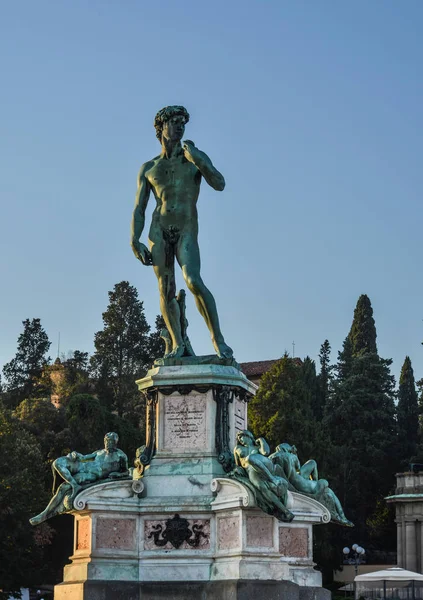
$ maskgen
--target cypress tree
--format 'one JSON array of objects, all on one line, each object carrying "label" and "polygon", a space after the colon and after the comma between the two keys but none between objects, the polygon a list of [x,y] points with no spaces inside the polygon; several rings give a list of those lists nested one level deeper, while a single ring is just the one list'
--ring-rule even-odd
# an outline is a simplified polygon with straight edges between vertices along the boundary
[{"label": "cypress tree", "polygon": [[334,392],[325,410],[325,422],[332,446],[331,466],[333,486],[344,505],[345,512],[356,525],[355,533],[364,545],[368,539],[368,531],[365,523],[374,513],[378,500],[386,496],[394,484],[396,434],[394,396],[394,379],[390,372],[391,361],[378,356],[376,342],[376,331],[371,304],[367,296],[362,295],[358,300],[350,332],[339,355],[337,370],[337,377],[334,383]]},{"label": "cypress tree", "polygon": [[27,319],[22,322],[24,327],[23,331],[18,338],[18,343],[17,352],[14,358],[8,363],[4,365],[3,372],[7,382],[7,390],[8,394],[4,396],[4,401],[7,406],[14,408],[24,399],[32,396],[40,392],[40,379],[44,366],[51,360],[46,355],[51,344],[39,318],[35,318],[31,320]]},{"label": "cypress tree", "polygon": [[402,462],[402,467],[406,467],[408,462],[416,455],[417,451],[419,423],[418,419],[419,415],[418,398],[413,370],[410,358],[406,355],[401,371],[399,383],[398,396],[397,416],[398,424],[398,449]]},{"label": "cypress tree", "polygon": [[376,331],[375,322],[373,316],[373,311],[369,297],[366,295],[361,295],[358,300],[354,312],[354,316],[351,328],[348,336],[351,343],[352,354],[357,356],[362,353],[368,352],[377,354]]},{"label": "cypress tree", "polygon": [[327,338],[321,346],[319,354],[320,372],[317,379],[318,383],[318,388],[317,401],[313,411],[316,419],[320,421],[322,419],[324,408],[328,401],[333,368],[330,364],[331,347]]},{"label": "cypress tree", "polygon": [[95,352],[91,359],[91,366],[94,374],[97,378],[97,392],[103,403],[108,404],[121,416],[132,410],[134,404],[139,403],[139,394],[134,381],[144,374],[149,365],[149,335],[150,327],[147,322],[144,313],[143,302],[139,300],[137,290],[126,281],[122,281],[114,286],[113,290],[109,292],[109,304],[103,315],[104,328],[95,334],[94,342]]}]

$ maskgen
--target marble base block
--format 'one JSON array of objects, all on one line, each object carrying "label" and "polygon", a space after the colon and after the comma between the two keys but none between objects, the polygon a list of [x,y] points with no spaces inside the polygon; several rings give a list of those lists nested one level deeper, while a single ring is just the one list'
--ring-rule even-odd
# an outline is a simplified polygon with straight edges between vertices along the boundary
[{"label": "marble base block", "polygon": [[331,595],[328,590],[321,588],[303,588],[288,581],[255,581],[231,580],[222,582],[211,581],[207,582],[161,582],[134,584],[123,582],[89,582],[74,585],[62,584],[56,586],[55,597],[59,600],[199,600],[256,600],[261,597],[267,600],[330,600]]},{"label": "marble base block", "polygon": [[[55,600],[76,600],[80,597],[86,600],[92,596],[85,596],[86,583],[101,585],[132,585],[144,583],[244,581],[282,581],[313,588],[321,586],[321,574],[313,569],[312,550],[312,525],[329,521],[328,511],[317,502],[293,492],[289,498],[290,510],[296,515],[291,523],[282,523],[273,517],[265,514],[256,506],[250,491],[237,481],[222,477],[212,480],[206,496],[157,497],[149,494],[149,479],[106,482],[79,492],[75,502],[74,552],[64,570],[64,583],[55,587]],[[93,596],[103,600],[107,596]]]},{"label": "marble base block", "polygon": [[[328,510],[313,499],[289,492],[288,507],[295,516],[291,523],[282,523],[257,508],[252,492],[242,484],[226,476],[237,433],[247,428],[247,402],[256,389],[235,366],[212,364],[155,367],[137,384],[147,395],[147,442],[142,461],[146,468],[138,479],[107,481],[80,491],[74,502],[74,549],[70,564],[65,566],[63,583],[55,587],[55,600],[153,600],[160,599],[246,600],[266,595],[266,600],[327,600],[321,589],[321,574],[314,570],[312,555],[312,525],[330,521]],[[301,596],[301,589],[310,589],[309,596]]]}]

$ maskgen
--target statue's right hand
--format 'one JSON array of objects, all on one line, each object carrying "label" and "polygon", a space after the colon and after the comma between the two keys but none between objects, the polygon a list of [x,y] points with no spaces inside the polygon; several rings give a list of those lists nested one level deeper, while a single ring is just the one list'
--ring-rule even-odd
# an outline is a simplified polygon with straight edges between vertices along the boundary
[{"label": "statue's right hand", "polygon": [[150,252],[146,246],[142,243],[137,240],[133,239],[131,242],[131,246],[135,256],[139,260],[145,265],[148,266],[152,265],[152,256]]}]

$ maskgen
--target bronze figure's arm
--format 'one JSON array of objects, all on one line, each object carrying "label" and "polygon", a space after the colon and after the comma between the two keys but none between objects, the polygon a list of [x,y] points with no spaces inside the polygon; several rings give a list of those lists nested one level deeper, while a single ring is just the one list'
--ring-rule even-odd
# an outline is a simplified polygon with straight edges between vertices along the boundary
[{"label": "bronze figure's arm", "polygon": [[191,140],[185,140],[183,143],[183,147],[185,158],[196,166],[204,178],[211,187],[218,191],[222,191],[225,187],[225,180],[222,174],[215,168],[210,159],[206,154],[197,148]]},{"label": "bronze figure's arm", "polygon": [[265,456],[268,456],[270,452],[270,448],[267,442],[264,438],[260,437],[262,438],[258,438],[255,442],[256,445],[259,446],[259,453]]},{"label": "bronze figure's arm", "polygon": [[138,184],[131,226],[131,247],[136,257],[145,265],[152,265],[152,260],[150,252],[146,246],[139,241],[145,225],[145,213],[150,193],[150,185],[145,176],[146,172],[151,165],[151,163],[145,163],[140,170],[138,178]]},{"label": "bronze figure's arm", "polygon": [[98,451],[85,455],[79,453],[75,451],[74,451],[67,456],[69,456],[74,460],[80,460],[81,462],[85,462],[93,460],[96,458]]}]

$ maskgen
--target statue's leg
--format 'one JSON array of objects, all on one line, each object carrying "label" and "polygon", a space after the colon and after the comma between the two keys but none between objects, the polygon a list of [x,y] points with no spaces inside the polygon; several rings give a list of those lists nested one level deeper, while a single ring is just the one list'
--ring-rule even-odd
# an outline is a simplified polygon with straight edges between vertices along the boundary
[{"label": "statue's leg", "polygon": [[64,483],[59,486],[55,495],[51,499],[49,503],[45,509],[38,515],[30,519],[30,523],[33,525],[37,525],[43,522],[48,519],[53,517],[66,511],[64,504],[65,496],[71,492],[71,485],[67,483]]},{"label": "statue's leg", "polygon": [[[276,481],[275,475],[271,472],[263,462],[261,455],[256,454],[250,454],[248,458],[248,462],[252,469],[261,474],[262,479],[263,476],[271,481]],[[249,473],[250,475],[250,470]]]},{"label": "statue's leg", "polygon": [[310,479],[310,478],[315,481],[318,481],[318,472],[317,465],[316,461],[311,459],[302,465],[300,471],[301,475],[306,479]]},{"label": "statue's leg", "polygon": [[66,482],[71,485],[74,497],[81,487],[77,481],[76,481],[71,472],[70,469],[62,464],[58,460],[53,462],[53,466],[60,475],[64,480]]},{"label": "statue's leg", "polygon": [[213,344],[219,357],[233,357],[233,350],[225,343],[220,327],[216,304],[212,294],[205,285],[200,274],[200,257],[197,237],[197,233],[191,233],[183,232],[178,242],[176,256],[181,268],[186,283],[191,292],[193,293],[198,310],[203,317],[210,332]]},{"label": "statue's leg", "polygon": [[284,518],[288,522],[293,520],[294,516],[286,506],[288,484],[284,485],[283,481],[278,482],[273,484],[268,481],[256,480],[255,476],[249,478],[252,484],[253,484],[266,500],[270,508],[276,507],[279,512]]},{"label": "statue's leg", "polygon": [[353,526],[353,525],[346,517],[342,507],[341,503],[335,493],[329,488],[327,488],[326,491],[327,496],[332,499],[333,502],[338,515],[341,522],[348,526]]},{"label": "statue's leg", "polygon": [[158,279],[160,298],[160,306],[161,312],[172,340],[172,350],[167,356],[171,357],[182,356],[184,352],[184,347],[181,330],[179,305],[176,299],[176,288],[174,268],[174,263],[170,266],[166,265],[166,248],[162,230],[158,228],[154,231],[150,230],[149,239],[154,271]]}]

